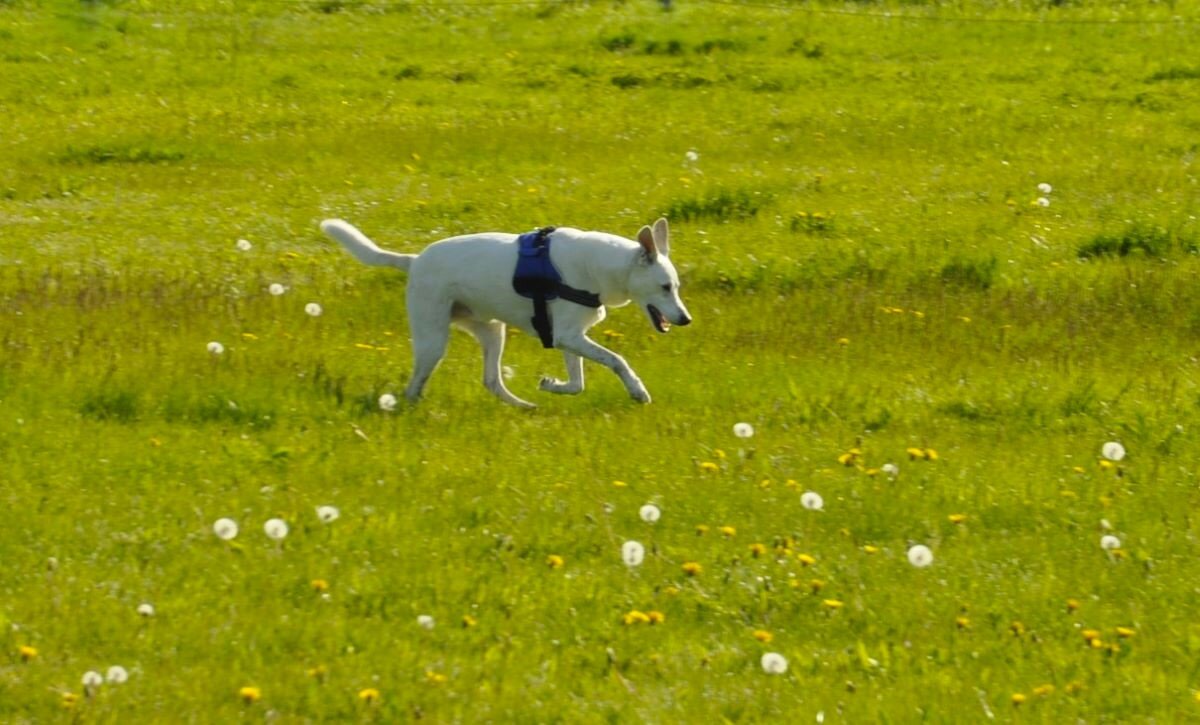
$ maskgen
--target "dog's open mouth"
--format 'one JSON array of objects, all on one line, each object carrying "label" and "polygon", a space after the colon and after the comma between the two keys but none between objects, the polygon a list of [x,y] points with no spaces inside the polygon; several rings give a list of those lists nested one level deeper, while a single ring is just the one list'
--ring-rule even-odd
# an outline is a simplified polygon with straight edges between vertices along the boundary
[{"label": "dog's open mouth", "polygon": [[647,305],[647,311],[652,322],[656,330],[661,333],[667,333],[671,326],[663,314],[653,305]]}]

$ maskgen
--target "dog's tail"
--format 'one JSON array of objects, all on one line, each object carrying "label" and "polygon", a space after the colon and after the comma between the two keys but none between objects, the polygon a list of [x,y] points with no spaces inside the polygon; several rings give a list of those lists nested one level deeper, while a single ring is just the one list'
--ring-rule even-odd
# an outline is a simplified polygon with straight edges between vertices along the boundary
[{"label": "dog's tail", "polygon": [[365,264],[373,266],[390,266],[407,271],[417,255],[396,253],[382,249],[351,224],[339,219],[330,219],[321,222],[320,227],[324,233],[337,241],[357,259]]}]

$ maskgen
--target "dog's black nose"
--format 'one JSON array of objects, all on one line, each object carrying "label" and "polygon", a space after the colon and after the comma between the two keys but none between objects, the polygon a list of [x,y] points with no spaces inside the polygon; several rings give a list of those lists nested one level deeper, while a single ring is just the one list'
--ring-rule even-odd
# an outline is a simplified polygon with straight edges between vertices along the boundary
[{"label": "dog's black nose", "polygon": [[692,318],[688,315],[684,314],[681,318],[677,320],[674,324],[681,326],[687,326],[692,322]]}]

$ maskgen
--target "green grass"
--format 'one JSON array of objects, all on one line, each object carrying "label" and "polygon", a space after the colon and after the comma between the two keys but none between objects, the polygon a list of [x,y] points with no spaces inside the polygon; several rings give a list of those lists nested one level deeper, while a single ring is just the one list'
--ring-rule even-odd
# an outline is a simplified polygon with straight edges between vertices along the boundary
[{"label": "green grass", "polygon": [[[1195,594],[1200,405],[1196,155],[1200,89],[1192,58],[1200,5],[998,2],[798,5],[787,9],[692,3],[469,5],[363,2],[13,2],[0,4],[0,498],[12,514],[0,537],[0,721],[220,722],[242,717],[302,721],[695,722],[918,722],[1010,721],[1179,722],[1200,718]],[[409,367],[402,276],[359,266],[316,231],[320,218],[344,216],[390,248],[409,251],[452,233],[563,224],[630,234],[662,213],[672,217],[672,248],[695,324],[660,337],[635,309],[614,310],[595,335],[630,360],[656,400],[638,407],[610,372],[588,365],[588,391],[570,399],[536,392],[540,373],[560,374],[561,358],[518,334],[509,341],[510,388],[541,405],[530,413],[503,407],[481,387],[476,345],[458,332],[422,404],[383,413],[377,397],[403,389]],[[131,680],[82,697],[83,672],[125,665]],[[1098,465],[1100,445],[1119,439],[1130,453],[1116,468]],[[626,539],[646,544],[646,563],[629,570],[619,554]],[[932,547],[934,565],[916,570],[904,557],[914,542]],[[787,656],[789,673],[771,677],[758,664],[767,650]],[[274,544],[261,529],[272,516],[288,521],[291,535]],[[1118,556],[1100,550],[1103,520],[1124,543]],[[242,525],[230,544],[211,532],[221,516]],[[630,610],[662,612],[662,624],[623,624]],[[822,493],[825,512],[803,510],[802,491]],[[315,506],[337,505],[341,519],[320,524]],[[653,526],[636,514],[649,501],[664,511]],[[908,448],[936,449],[937,461],[909,460]],[[1081,630],[1099,629],[1104,648],[1088,648]],[[242,703],[241,687],[261,687],[261,701]],[[749,440],[731,434],[741,420],[757,429]]]}]

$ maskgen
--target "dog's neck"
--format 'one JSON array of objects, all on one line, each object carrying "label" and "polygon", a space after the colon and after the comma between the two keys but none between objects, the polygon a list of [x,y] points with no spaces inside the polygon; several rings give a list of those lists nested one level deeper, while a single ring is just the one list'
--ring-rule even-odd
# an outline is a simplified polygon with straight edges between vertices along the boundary
[{"label": "dog's neck", "polygon": [[629,303],[630,297],[628,282],[631,265],[635,263],[641,247],[635,242],[615,235],[598,232],[585,232],[570,228],[560,228],[555,232],[563,235],[565,243],[554,245],[554,262],[566,283],[573,287],[599,294],[602,304],[608,307],[619,307]]}]

